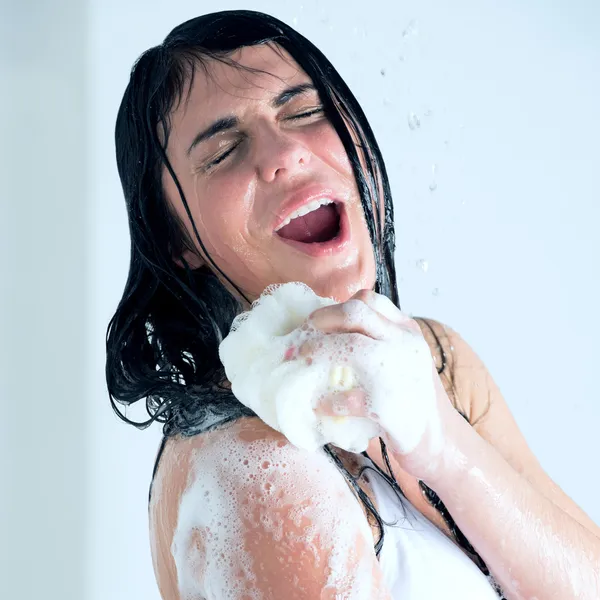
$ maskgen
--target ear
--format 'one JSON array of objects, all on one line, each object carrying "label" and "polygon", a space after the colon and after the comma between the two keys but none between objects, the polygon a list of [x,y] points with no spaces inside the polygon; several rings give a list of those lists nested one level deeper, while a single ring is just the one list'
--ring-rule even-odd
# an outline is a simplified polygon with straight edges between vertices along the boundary
[{"label": "ear", "polygon": [[181,268],[186,268],[181,258],[185,260],[191,269],[195,270],[206,264],[205,260],[195,252],[185,249],[182,254],[180,259],[173,257],[174,262]]}]

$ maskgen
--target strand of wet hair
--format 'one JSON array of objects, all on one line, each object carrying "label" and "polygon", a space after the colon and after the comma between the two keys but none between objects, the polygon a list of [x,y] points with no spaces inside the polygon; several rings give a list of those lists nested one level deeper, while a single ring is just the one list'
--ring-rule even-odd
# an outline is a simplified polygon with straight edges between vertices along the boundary
[{"label": "strand of wet hair", "polygon": [[331,447],[329,443],[323,446],[325,451],[333,461],[337,467],[342,473],[367,510],[376,520],[379,531],[379,537],[374,547],[377,556],[379,557],[383,544],[385,533],[383,525],[390,525],[381,518],[379,513],[373,504],[370,498],[357,482],[357,478],[352,475],[344,465],[342,461]]}]

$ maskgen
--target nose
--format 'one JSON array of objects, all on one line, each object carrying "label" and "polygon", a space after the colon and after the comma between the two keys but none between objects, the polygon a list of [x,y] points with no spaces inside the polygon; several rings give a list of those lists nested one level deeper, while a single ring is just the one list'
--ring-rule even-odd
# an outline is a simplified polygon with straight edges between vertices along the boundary
[{"label": "nose", "polygon": [[256,157],[258,174],[263,181],[269,182],[282,177],[290,177],[309,166],[311,153],[298,137],[288,133],[265,127],[262,132]]}]

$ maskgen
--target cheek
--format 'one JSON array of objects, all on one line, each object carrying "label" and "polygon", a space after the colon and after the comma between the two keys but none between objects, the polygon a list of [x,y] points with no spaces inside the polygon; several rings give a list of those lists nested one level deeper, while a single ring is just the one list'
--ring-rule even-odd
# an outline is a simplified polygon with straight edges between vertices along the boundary
[{"label": "cheek", "polygon": [[249,209],[245,200],[247,196],[246,189],[239,181],[232,177],[222,177],[206,185],[197,184],[193,191],[197,214],[198,232],[208,251],[219,256],[225,256],[229,253],[238,250],[246,238]]},{"label": "cheek", "polygon": [[338,172],[348,178],[353,177],[352,167],[343,144],[334,128],[330,125],[318,135],[314,141],[314,147],[319,149],[316,153],[321,155],[324,160]]},{"label": "cheek", "polygon": [[232,173],[212,180],[208,185],[196,185],[193,191],[196,212],[195,217],[199,234],[208,253],[218,266],[246,295],[256,296],[264,289],[263,280],[268,279],[265,274],[269,268],[268,257],[265,257],[261,241],[249,228],[252,224],[251,213],[251,199],[254,193],[252,179],[245,178],[242,173]]}]

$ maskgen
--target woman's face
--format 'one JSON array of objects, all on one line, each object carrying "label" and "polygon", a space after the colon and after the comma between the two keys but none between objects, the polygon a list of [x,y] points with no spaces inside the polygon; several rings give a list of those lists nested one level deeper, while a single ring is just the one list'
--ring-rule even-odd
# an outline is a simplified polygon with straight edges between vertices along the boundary
[{"label": "woman's face", "polygon": [[[373,287],[375,282],[374,257],[355,179],[345,150],[332,124],[319,112],[320,100],[308,77],[284,50],[285,60],[269,46],[252,46],[237,51],[232,58],[244,65],[264,70],[270,74],[252,73],[213,61],[211,78],[201,69],[196,70],[188,103],[179,102],[173,113],[167,154],[185,195],[199,235],[208,253],[217,265],[250,300],[256,299],[268,284],[302,280],[320,295],[344,301],[360,289]],[[168,171],[163,169],[163,183],[168,200],[198,244],[178,191]],[[187,251],[182,255],[194,268],[203,262]]]}]

